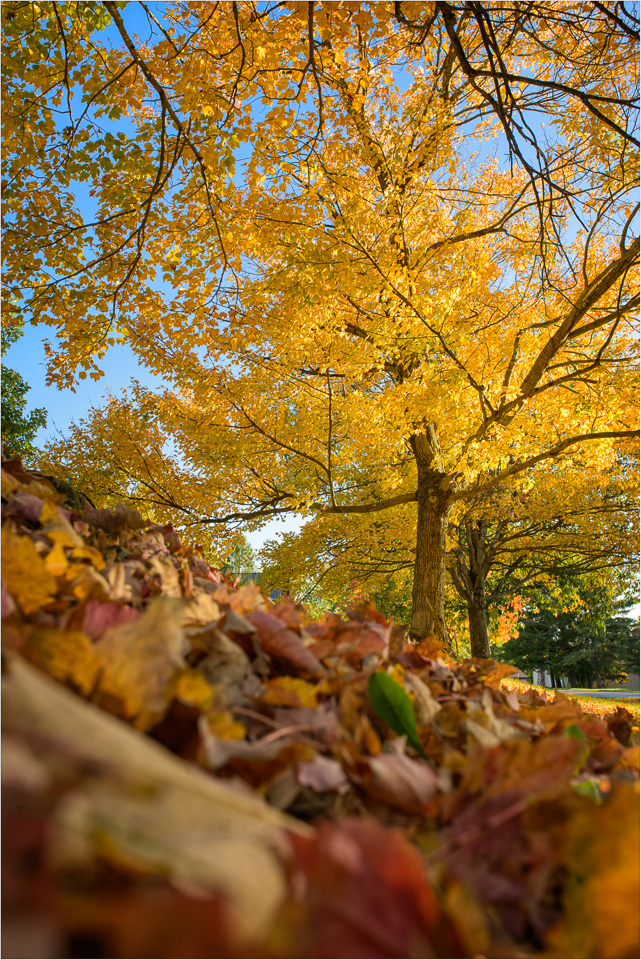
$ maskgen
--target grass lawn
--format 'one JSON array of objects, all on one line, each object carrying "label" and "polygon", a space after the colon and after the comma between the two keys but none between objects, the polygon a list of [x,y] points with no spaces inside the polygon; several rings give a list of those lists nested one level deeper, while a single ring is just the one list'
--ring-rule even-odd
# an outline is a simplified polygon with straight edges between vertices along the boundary
[{"label": "grass lawn", "polygon": [[[633,715],[638,722],[640,719],[640,701],[634,697],[627,698],[610,698],[606,699],[590,696],[596,690],[576,691],[569,692],[561,689],[559,692],[580,704],[582,708],[588,712],[604,716],[614,712],[619,707],[623,707]],[[537,685],[530,684],[525,681],[510,679],[502,680],[502,685],[507,689],[515,689],[524,692],[528,689],[532,688],[549,699],[553,699],[556,691]]]}]

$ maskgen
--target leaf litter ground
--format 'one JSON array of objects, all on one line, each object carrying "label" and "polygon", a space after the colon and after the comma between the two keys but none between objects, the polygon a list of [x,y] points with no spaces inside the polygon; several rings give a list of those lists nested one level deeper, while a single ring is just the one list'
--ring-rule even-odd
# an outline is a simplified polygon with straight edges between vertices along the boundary
[{"label": "leaf litter ground", "polygon": [[637,957],[639,952],[639,719],[622,706],[600,716],[558,693],[552,698],[502,685],[514,669],[490,660],[452,661],[434,637],[414,646],[370,605],[310,622],[303,608],[287,601],[274,605],[254,584],[236,585],[211,568],[197,549],[182,545],[173,528],[147,522],[131,509],[72,511],[51,483],[11,460],[3,463],[3,943],[5,957]]}]

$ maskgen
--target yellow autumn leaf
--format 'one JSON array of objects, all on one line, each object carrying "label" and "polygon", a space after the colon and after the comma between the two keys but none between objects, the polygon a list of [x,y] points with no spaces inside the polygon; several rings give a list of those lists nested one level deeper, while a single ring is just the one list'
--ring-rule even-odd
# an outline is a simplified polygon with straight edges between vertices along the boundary
[{"label": "yellow autumn leaf", "polygon": [[6,526],[2,531],[2,575],[9,591],[25,614],[30,614],[49,603],[55,598],[57,586],[55,578],[46,568],[43,559],[37,552],[30,538],[26,536],[21,536]]},{"label": "yellow autumn leaf", "polygon": [[388,670],[388,675],[396,682],[401,686],[403,686],[406,672],[402,665],[398,664],[394,664],[392,668]]},{"label": "yellow autumn leaf", "polygon": [[173,697],[189,704],[205,710],[211,705],[214,690],[203,674],[195,670],[186,670],[178,675],[173,686]]},{"label": "yellow autumn leaf", "polygon": [[566,886],[566,907],[563,918],[552,933],[549,956],[595,957],[614,958],[638,956],[639,927],[634,905],[639,904],[639,784],[623,781],[613,785],[612,793],[601,806],[595,806],[589,801],[579,804],[568,824],[570,851],[569,874]]},{"label": "yellow autumn leaf", "polygon": [[80,631],[52,630],[34,631],[29,637],[23,652],[27,658],[53,677],[76,688],[86,697],[94,687],[100,666],[100,662],[88,637]]},{"label": "yellow autumn leaf", "polygon": [[69,539],[68,545],[72,545],[79,548],[85,547],[82,539],[59,509],[50,501],[45,501],[39,518],[42,525],[44,534],[48,537],[53,532],[61,532],[66,534]]},{"label": "yellow autumn leaf", "polygon": [[111,591],[107,580],[92,567],[82,563],[71,563],[65,573],[66,580],[70,582],[73,594],[80,600],[90,597],[108,600],[111,596]]},{"label": "yellow autumn leaf", "polygon": [[64,504],[64,496],[56,491],[52,486],[47,483],[36,480],[32,480],[27,483],[20,483],[17,488],[17,491],[30,494],[44,500],[46,505],[53,509],[55,504]]},{"label": "yellow autumn leaf", "polygon": [[242,723],[235,721],[231,713],[227,712],[213,714],[208,717],[208,723],[211,733],[216,737],[220,739],[235,740],[244,739],[246,735],[246,729]]},{"label": "yellow autumn leaf", "polygon": [[18,488],[19,483],[15,478],[2,469],[1,474],[1,494],[3,498],[8,500]]},{"label": "yellow autumn leaf", "polygon": [[106,565],[105,561],[100,552],[90,547],[75,547],[72,552],[72,556],[75,560],[88,559],[97,570],[102,570]]},{"label": "yellow autumn leaf", "polygon": [[146,729],[158,720],[170,702],[172,694],[171,683],[177,672],[184,667],[183,654],[183,634],[181,626],[182,604],[178,601],[161,596],[153,600],[139,619],[111,629],[95,644],[95,650],[103,669],[100,680],[100,689],[122,700],[128,713],[139,729]]},{"label": "yellow autumn leaf", "polygon": [[[56,529],[52,529],[47,531],[45,535],[50,542],[61,547],[75,547],[74,541],[67,532]],[[41,514],[41,522],[43,522],[43,515],[47,508],[46,504]]]},{"label": "yellow autumn leaf", "polygon": [[275,705],[317,708],[317,688],[307,681],[289,676],[282,676],[265,682],[267,691],[262,698],[264,703]]},{"label": "yellow autumn leaf", "polygon": [[54,576],[59,576],[65,572],[69,565],[69,562],[64,551],[64,546],[58,543],[56,543],[44,559],[45,568]]}]

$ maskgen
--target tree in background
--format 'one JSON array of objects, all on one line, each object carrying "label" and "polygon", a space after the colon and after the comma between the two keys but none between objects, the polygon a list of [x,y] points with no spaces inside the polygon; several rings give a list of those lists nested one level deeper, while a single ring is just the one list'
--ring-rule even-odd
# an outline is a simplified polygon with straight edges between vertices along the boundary
[{"label": "tree in background", "polygon": [[489,656],[490,646],[487,619],[489,611],[499,612],[505,627],[510,617],[506,610],[516,598],[568,576],[603,575],[608,583],[614,574],[625,575],[638,566],[638,507],[637,490],[638,462],[635,457],[623,458],[600,475],[596,474],[585,459],[576,457],[574,461],[534,471],[531,477],[532,486],[527,493],[500,489],[479,503],[473,503],[459,519],[448,556],[448,568],[455,588],[467,605],[471,648],[476,656]]},{"label": "tree in background", "polygon": [[[30,387],[17,371],[2,364],[1,369],[2,395],[2,446],[4,455],[8,457],[20,456],[26,462],[33,462],[42,454],[34,445],[35,435],[40,428],[46,427],[47,422],[46,409],[36,408],[30,411],[26,411],[27,402],[26,395]],[[2,357],[10,347],[22,334],[22,325],[11,322],[2,325]]]},{"label": "tree in background", "polygon": [[561,580],[556,590],[540,594],[525,612],[518,635],[497,650],[502,660],[513,664],[532,676],[536,670],[550,672],[553,685],[560,685],[560,678],[568,677],[572,687],[600,688],[605,684],[627,680],[627,672],[637,672],[639,661],[639,622],[624,616],[634,602],[630,597],[616,598],[617,587],[589,577]]},{"label": "tree in background", "polygon": [[[557,583],[559,577],[585,575],[624,578],[638,565],[638,529],[637,472],[634,460],[622,461],[599,477],[588,462],[576,458],[562,467],[540,468],[532,472],[530,490],[503,488],[452,515],[448,531],[448,569],[456,595],[445,596],[449,611],[448,621],[468,637],[472,656],[490,656],[490,635],[505,640],[509,620],[514,620],[514,600]],[[411,613],[411,574],[414,566],[413,533],[407,507],[399,506],[379,518],[325,517],[312,520],[298,532],[270,542],[261,552],[265,581],[286,578],[295,594],[305,601],[314,595],[316,604],[344,606],[355,585],[394,620],[409,621]],[[463,629],[461,613],[467,622]]]},{"label": "tree in background", "polygon": [[[415,537],[411,633],[447,635],[444,611],[447,527],[457,504],[475,501],[547,460],[559,462],[587,446],[598,471],[607,468],[636,435],[636,332],[638,240],[634,238],[637,128],[637,52],[633,22],[625,11],[614,16],[600,4],[527,5],[314,3],[259,9],[254,3],[171,5],[147,19],[145,42],[138,42],[125,22],[135,6],[4,4],[8,263],[5,280],[26,314],[57,327],[62,336],[49,376],[63,383],[98,371],[98,360],[111,341],[129,342],[141,361],[174,386],[161,393],[137,389],[92,415],[48,452],[47,470],[64,471],[95,498],[140,502],[201,538],[230,524],[255,524],[288,512],[364,516],[412,504]],[[73,206],[73,185],[89,181],[97,202],[88,221]]]},{"label": "tree in background", "polygon": [[222,573],[234,575],[236,576],[243,573],[249,573],[257,571],[256,556],[251,546],[245,537],[241,533],[235,545],[221,566]]}]

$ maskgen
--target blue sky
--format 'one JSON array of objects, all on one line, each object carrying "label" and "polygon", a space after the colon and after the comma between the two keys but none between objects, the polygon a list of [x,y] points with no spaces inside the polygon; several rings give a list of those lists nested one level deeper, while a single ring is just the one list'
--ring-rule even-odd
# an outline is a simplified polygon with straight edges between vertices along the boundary
[{"label": "blue sky", "polygon": [[[87,380],[78,382],[75,391],[46,385],[46,361],[43,343],[54,335],[50,327],[43,324],[36,326],[25,325],[23,336],[6,353],[4,360],[6,366],[17,369],[31,387],[27,397],[28,410],[43,406],[47,412],[47,427],[38,431],[35,443],[41,447],[49,440],[58,438],[66,433],[71,423],[83,417],[92,406],[100,406],[107,391],[117,393],[127,388],[132,377],[148,387],[159,386],[161,381],[140,364],[129,347],[123,346],[112,346],[100,363],[106,375],[98,381]],[[247,539],[255,550],[278,533],[294,532],[301,528],[302,522],[298,517],[293,516],[283,520],[277,519],[266,524],[261,530],[247,534]]]},{"label": "blue sky", "polygon": [[[36,444],[42,447],[49,441],[66,434],[71,424],[85,416],[92,406],[101,406],[107,392],[117,393],[128,388],[132,377],[147,387],[160,387],[163,381],[141,364],[128,346],[112,346],[99,363],[105,374],[100,380],[78,381],[74,390],[46,385],[46,372],[47,364],[44,346],[46,340],[55,341],[55,330],[44,324],[33,326],[26,324],[23,335],[7,352],[4,358],[5,365],[18,371],[31,388],[27,396],[27,410],[42,407],[47,411],[47,427],[40,429],[36,435]],[[298,530],[303,523],[296,516],[282,520],[278,519],[267,523],[261,531],[248,534],[247,538],[254,549],[258,549],[265,541],[278,533]],[[138,4],[130,3],[122,12],[128,31],[144,40],[148,38],[149,28],[147,18]],[[85,218],[89,218],[94,204],[86,184],[76,184],[78,207]],[[102,34],[116,44],[121,43],[120,36],[111,24]],[[122,130],[127,121],[123,118],[115,124],[104,120],[101,125],[106,129]],[[151,10],[158,15],[162,13],[163,3],[150,3]]]},{"label": "blue sky", "polygon": [[[10,348],[5,358],[6,365],[19,371],[31,388],[27,396],[28,409],[44,407],[47,412],[48,426],[40,431],[35,439],[39,446],[66,433],[72,421],[82,418],[92,406],[100,406],[107,391],[117,393],[127,388],[132,377],[148,387],[161,386],[161,381],[142,366],[128,346],[113,346],[99,363],[106,374],[98,381],[89,380],[79,381],[74,391],[46,385],[46,361],[43,341],[56,337],[53,329],[44,325],[33,327],[26,325],[23,337]],[[267,523],[262,531],[247,536],[255,549],[277,533],[300,529],[301,522],[297,517]],[[138,4],[130,3],[123,11],[123,16],[130,31],[146,39],[148,32],[146,17]],[[91,202],[85,186],[78,190],[79,207],[87,215]],[[116,42],[121,42],[113,27],[109,27],[104,33]],[[151,4],[152,11],[161,13],[163,4]],[[113,129],[122,129],[122,120]]]}]

